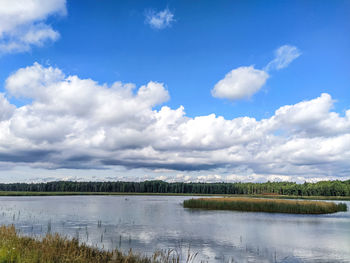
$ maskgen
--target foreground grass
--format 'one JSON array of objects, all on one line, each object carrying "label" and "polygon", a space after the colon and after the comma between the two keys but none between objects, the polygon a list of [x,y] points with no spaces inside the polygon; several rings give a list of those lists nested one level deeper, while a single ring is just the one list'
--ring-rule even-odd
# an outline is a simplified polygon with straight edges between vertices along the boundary
[{"label": "foreground grass", "polygon": [[[147,257],[133,254],[131,251],[127,254],[123,254],[117,250],[110,252],[106,251],[102,251],[96,248],[92,248],[83,244],[81,245],[76,239],[70,240],[60,237],[58,234],[54,235],[48,235],[41,240],[34,239],[29,237],[24,237],[18,236],[14,227],[15,226],[0,226],[0,263],[74,263],[147,263],[156,263],[160,262],[171,263],[179,262],[179,258],[176,254],[169,250],[168,252],[156,252],[152,257]],[[193,259],[191,258],[186,261],[189,262]]]},{"label": "foreground grass", "polygon": [[123,195],[138,196],[140,195],[145,196],[212,196],[235,197],[252,197],[257,198],[280,199],[294,199],[317,200],[337,200],[350,201],[350,196],[302,196],[280,195],[268,195],[264,194],[254,195],[243,195],[221,194],[205,194],[183,193],[146,193],[124,192],[47,192],[13,191],[0,191],[0,196],[72,196],[95,195],[100,195],[104,196],[109,195],[125,196]]},{"label": "foreground grass", "polygon": [[249,198],[239,197],[241,198],[204,198],[184,200],[183,204],[185,208],[197,208],[219,210],[235,210],[239,211],[262,212],[288,213],[297,214],[322,214],[333,213],[341,211],[347,211],[347,207],[346,204],[342,203],[337,204],[332,202],[314,201],[281,200]]}]

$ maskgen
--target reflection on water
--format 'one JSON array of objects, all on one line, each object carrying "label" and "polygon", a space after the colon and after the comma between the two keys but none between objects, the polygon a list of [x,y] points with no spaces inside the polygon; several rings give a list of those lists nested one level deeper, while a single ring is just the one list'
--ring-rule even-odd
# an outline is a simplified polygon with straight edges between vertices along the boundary
[{"label": "reflection on water", "polygon": [[[287,262],[350,262],[350,211],[327,215],[298,215],[221,211],[190,210],[182,208],[182,201],[191,197],[163,196],[58,196],[56,197],[0,197],[0,224],[14,224],[23,235],[38,236],[51,232],[57,232],[65,236],[78,238],[82,242],[105,249],[111,249],[118,248],[126,252],[131,248],[135,251],[148,254],[160,249],[174,249],[186,258],[189,249],[191,253],[198,253],[196,261],[221,262]],[[350,202],[346,202],[349,208]]]}]

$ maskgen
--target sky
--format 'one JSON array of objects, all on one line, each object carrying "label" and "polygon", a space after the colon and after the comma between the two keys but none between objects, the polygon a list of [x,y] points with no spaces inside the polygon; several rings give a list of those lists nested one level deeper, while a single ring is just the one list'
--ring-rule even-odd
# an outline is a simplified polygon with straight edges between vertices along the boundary
[{"label": "sky", "polygon": [[41,182],[57,180],[99,181],[112,180],[140,181],[145,180],[220,182],[310,181],[350,179],[350,2],[345,0],[303,1],[201,1],[175,0],[171,1],[51,0],[0,0],[0,182]]}]

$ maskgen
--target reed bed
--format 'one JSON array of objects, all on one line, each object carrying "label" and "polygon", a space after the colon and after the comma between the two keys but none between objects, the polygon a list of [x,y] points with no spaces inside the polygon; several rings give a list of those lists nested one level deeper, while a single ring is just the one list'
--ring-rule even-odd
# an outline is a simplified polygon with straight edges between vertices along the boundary
[{"label": "reed bed", "polygon": [[[17,234],[14,226],[0,226],[0,262],[7,263],[92,263],[156,263],[160,262],[171,263],[178,263],[180,260],[179,256],[172,250],[155,252],[152,256],[148,257],[135,254],[130,251],[128,254],[124,254],[117,250],[111,251],[104,251],[79,243],[77,239],[70,240],[59,236],[58,234],[52,235],[49,234],[40,240],[29,237],[24,237]],[[186,261],[188,262],[192,262],[193,256]]]},{"label": "reed bed", "polygon": [[183,206],[186,208],[197,208],[217,210],[232,210],[254,212],[288,213],[297,214],[322,214],[333,213],[341,211],[347,211],[347,207],[345,203],[341,203],[337,204],[333,202],[315,201],[304,201],[290,200],[270,199],[244,198],[200,198],[198,199],[191,199],[183,201]]}]

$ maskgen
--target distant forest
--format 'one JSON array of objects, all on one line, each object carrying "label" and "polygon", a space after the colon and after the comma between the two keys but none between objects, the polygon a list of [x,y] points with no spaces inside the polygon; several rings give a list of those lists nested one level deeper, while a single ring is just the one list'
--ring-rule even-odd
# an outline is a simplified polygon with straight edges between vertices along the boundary
[{"label": "distant forest", "polygon": [[112,192],[135,193],[174,193],[197,194],[245,194],[249,195],[256,194],[271,194],[301,196],[350,196],[350,180],[342,181],[322,181],[315,183],[309,183],[299,184],[292,182],[277,182],[255,183],[188,183],[176,182],[170,183],[162,181],[126,182],[119,181],[115,182],[83,182],[59,181],[44,183],[29,183],[31,184],[22,183],[0,184],[0,191],[23,191],[46,192]]}]

